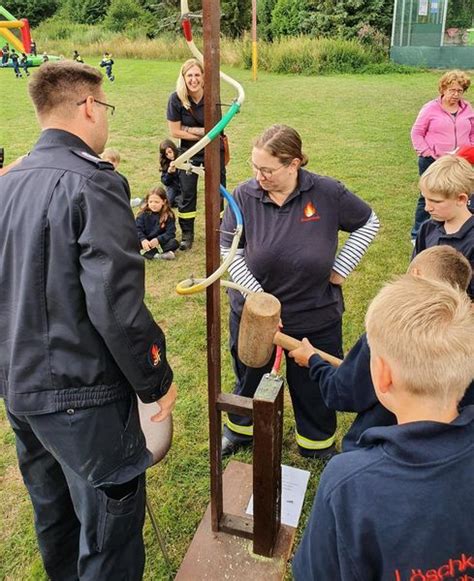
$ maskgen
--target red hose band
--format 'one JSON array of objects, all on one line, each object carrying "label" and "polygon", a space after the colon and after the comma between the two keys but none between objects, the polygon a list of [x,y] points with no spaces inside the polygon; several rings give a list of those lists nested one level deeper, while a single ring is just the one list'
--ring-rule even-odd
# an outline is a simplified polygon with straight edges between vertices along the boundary
[{"label": "red hose band", "polygon": [[190,20],[186,19],[182,19],[182,27],[185,38],[187,42],[191,42],[193,38],[192,37],[192,29]]}]

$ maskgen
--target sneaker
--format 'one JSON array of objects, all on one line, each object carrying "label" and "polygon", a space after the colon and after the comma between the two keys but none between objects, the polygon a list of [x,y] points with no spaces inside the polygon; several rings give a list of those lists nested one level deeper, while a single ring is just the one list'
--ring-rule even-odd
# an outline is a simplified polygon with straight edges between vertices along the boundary
[{"label": "sneaker", "polygon": [[138,198],[132,198],[130,202],[130,204],[132,208],[140,206],[142,202],[142,199],[137,197]]},{"label": "sneaker", "polygon": [[172,251],[168,251],[161,254],[157,253],[154,257],[155,259],[164,260],[174,260],[176,257],[175,253]]}]

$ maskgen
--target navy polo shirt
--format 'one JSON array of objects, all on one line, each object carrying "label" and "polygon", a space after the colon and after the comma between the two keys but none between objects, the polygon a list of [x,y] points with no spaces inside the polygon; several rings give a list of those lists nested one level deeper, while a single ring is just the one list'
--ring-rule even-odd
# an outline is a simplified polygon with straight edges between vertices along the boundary
[{"label": "navy polo shirt", "polygon": [[[181,122],[183,126],[192,127],[204,127],[204,97],[197,103],[191,102],[191,106],[192,112],[184,107],[176,92],[171,94],[168,102],[167,111],[167,120],[174,122]],[[181,141],[181,147],[184,149],[188,149],[196,143],[196,141],[190,141],[183,139]]]},{"label": "navy polo shirt", "polygon": [[[431,247],[441,245],[448,245],[454,248],[463,254],[469,261],[474,271],[474,216],[471,216],[456,233],[447,234],[444,228],[444,222],[438,222],[431,219],[423,223],[418,234],[415,245],[412,258],[424,250]],[[468,293],[472,300],[474,300],[474,282],[472,278],[468,289]]]},{"label": "navy polo shirt", "polygon": [[[282,319],[285,332],[292,333],[315,332],[328,326],[341,318],[343,309],[342,287],[328,283],[337,252],[339,231],[353,232],[364,225],[371,215],[371,208],[336,180],[300,169],[297,187],[281,207],[275,204],[254,178],[238,186],[233,196],[243,215],[244,229],[240,242],[247,265],[264,290],[276,296],[282,304]],[[222,226],[221,245],[230,248],[236,223],[232,210],[228,207],[225,212]],[[239,314],[243,304],[243,298],[240,292],[229,291],[231,308]]]}]

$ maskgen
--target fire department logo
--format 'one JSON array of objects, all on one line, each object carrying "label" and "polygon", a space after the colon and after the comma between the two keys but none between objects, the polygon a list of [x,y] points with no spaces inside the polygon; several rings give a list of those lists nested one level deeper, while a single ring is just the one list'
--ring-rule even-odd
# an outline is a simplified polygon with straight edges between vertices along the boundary
[{"label": "fire department logo", "polygon": [[154,367],[158,366],[161,360],[161,357],[160,350],[157,344],[152,344],[149,350],[148,357],[150,364]]},{"label": "fire department logo", "polygon": [[313,221],[317,221],[320,220],[320,216],[316,208],[311,201],[309,202],[308,202],[304,208],[303,212],[303,216],[300,221],[303,222]]}]

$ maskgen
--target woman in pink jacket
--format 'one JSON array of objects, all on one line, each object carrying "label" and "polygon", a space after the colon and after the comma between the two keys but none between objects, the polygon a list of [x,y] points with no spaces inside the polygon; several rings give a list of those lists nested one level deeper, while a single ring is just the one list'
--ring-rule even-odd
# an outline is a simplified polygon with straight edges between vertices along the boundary
[{"label": "woman in pink jacket", "polygon": [[[425,104],[420,111],[411,131],[412,144],[418,156],[418,166],[420,175],[437,159],[447,153],[452,152],[461,146],[474,145],[474,111],[469,102],[462,98],[471,83],[470,79],[463,71],[453,70],[444,74],[439,81],[439,89],[440,97]],[[415,239],[421,224],[429,218],[429,214],[425,212],[424,198],[420,195],[415,213],[415,220],[411,235],[413,241]]]}]

